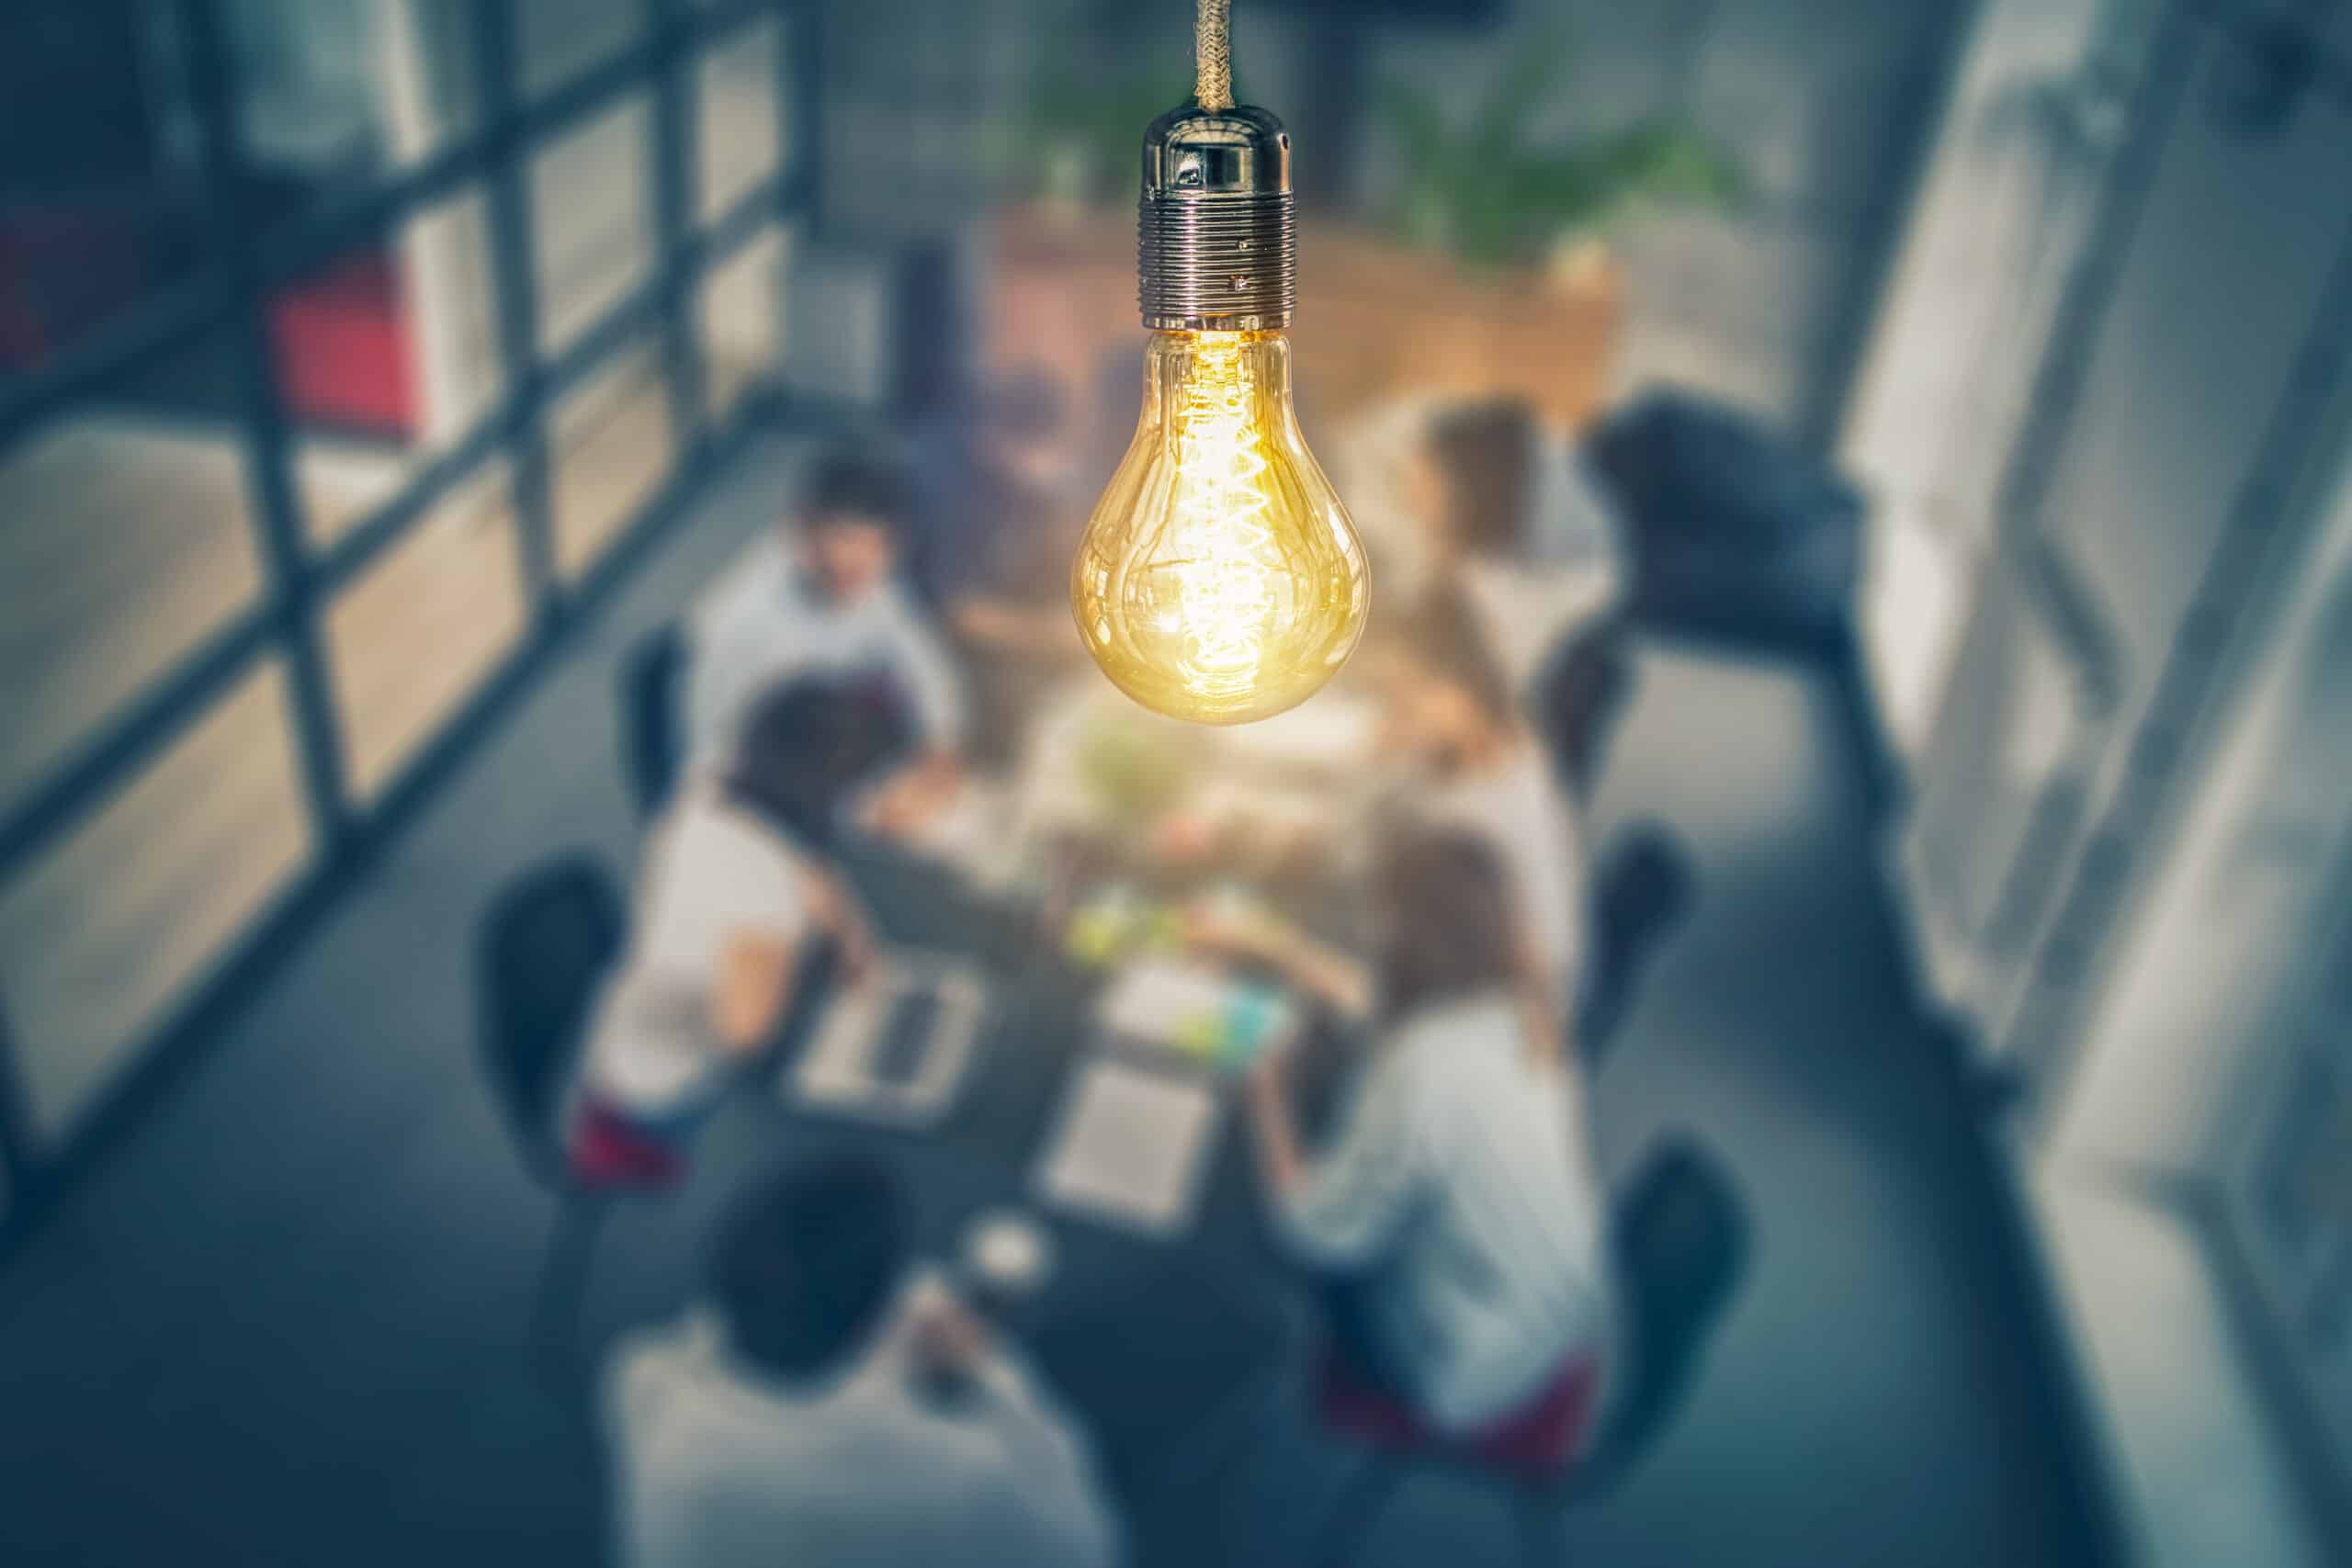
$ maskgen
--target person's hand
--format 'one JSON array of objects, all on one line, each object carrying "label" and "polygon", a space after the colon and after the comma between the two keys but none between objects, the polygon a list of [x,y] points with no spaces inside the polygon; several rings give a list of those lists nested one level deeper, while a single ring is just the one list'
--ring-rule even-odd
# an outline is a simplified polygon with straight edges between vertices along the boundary
[{"label": "person's hand", "polygon": [[859,813],[860,827],[879,837],[902,837],[916,830],[936,807],[933,790],[916,770],[905,770],[890,778],[868,795]]},{"label": "person's hand", "polygon": [[818,883],[812,900],[812,919],[833,943],[839,978],[845,983],[854,983],[873,973],[876,966],[876,946],[870,919],[853,894],[838,880],[828,876]]},{"label": "person's hand", "polygon": [[987,1323],[959,1301],[944,1293],[917,1308],[909,1343],[917,1375],[929,1382],[945,1386],[960,1386],[976,1380],[992,1348],[992,1337]]}]

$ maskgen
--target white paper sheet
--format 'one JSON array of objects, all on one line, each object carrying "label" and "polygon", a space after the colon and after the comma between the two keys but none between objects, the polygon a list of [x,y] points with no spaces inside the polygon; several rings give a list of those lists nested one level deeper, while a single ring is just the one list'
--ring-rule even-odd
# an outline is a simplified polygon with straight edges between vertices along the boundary
[{"label": "white paper sheet", "polygon": [[1189,1229],[1216,1139],[1219,1099],[1211,1086],[1096,1057],[1083,1063],[1071,1083],[1034,1177],[1038,1197],[1046,1203],[1161,1237]]}]

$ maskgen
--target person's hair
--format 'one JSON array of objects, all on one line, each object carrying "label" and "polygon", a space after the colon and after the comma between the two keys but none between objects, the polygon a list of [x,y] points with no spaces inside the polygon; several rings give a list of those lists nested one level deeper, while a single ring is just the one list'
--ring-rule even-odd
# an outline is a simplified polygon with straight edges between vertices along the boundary
[{"label": "person's hair", "polygon": [[786,1378],[819,1375],[848,1360],[877,1325],[907,1266],[910,1249],[908,1204],[888,1168],[869,1159],[843,1156],[794,1166],[741,1195],[722,1215],[714,1234],[708,1283],[733,1349],[756,1366]]},{"label": "person's hair", "polygon": [[813,847],[821,848],[830,840],[842,802],[908,743],[910,727],[900,707],[883,694],[838,682],[806,676],[787,681],[768,691],[752,707],[740,735],[726,783],[729,795],[779,829]]},{"label": "person's hair", "polygon": [[1435,582],[1403,619],[1397,642],[1398,654],[1426,673],[1461,688],[1491,723],[1502,728],[1515,728],[1521,720],[1517,694],[1508,673],[1495,653],[1475,608],[1458,581]]},{"label": "person's hair", "polygon": [[1521,980],[1516,919],[1506,870],[1487,842],[1464,831],[1397,822],[1376,863],[1375,891],[1392,923],[1378,967],[1385,1007],[1391,1017],[1400,1017],[1432,1005],[1493,989],[1515,987]]},{"label": "person's hair", "polygon": [[1473,554],[1506,554],[1523,544],[1533,495],[1539,428],[1528,405],[1514,400],[1495,400],[1450,409],[1432,419],[1427,436],[1428,449],[1446,485],[1449,529],[1462,548]]},{"label": "person's hair", "polygon": [[838,445],[819,456],[798,491],[798,518],[801,527],[820,526],[828,521],[852,517],[888,527],[895,533],[903,534],[913,507],[913,486],[903,464],[882,449],[865,442]]}]

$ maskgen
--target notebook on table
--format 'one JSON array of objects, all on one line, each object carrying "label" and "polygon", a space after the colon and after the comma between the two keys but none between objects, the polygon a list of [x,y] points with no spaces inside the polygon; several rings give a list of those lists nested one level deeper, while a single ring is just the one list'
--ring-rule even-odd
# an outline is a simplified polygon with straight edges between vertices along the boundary
[{"label": "notebook on table", "polygon": [[1127,963],[1102,993],[1096,1009],[1096,1024],[1111,1043],[1140,1048],[1229,1075],[1246,1072],[1267,1054],[1287,1048],[1300,1031],[1300,1011],[1295,1000],[1279,987],[1236,976],[1217,965],[1176,958],[1146,957]]},{"label": "notebook on table", "polygon": [[1104,1055],[1084,1057],[1071,1077],[1033,1175],[1033,1186],[1041,1203],[1161,1239],[1189,1229],[1216,1147],[1221,1100],[1214,1086],[1194,1076],[1176,1076]]}]

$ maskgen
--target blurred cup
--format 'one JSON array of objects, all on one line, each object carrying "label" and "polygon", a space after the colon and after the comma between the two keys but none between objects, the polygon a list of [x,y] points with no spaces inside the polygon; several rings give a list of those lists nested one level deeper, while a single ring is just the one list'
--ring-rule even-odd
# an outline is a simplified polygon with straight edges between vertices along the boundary
[{"label": "blurred cup", "polygon": [[1021,1211],[999,1208],[976,1215],[964,1230],[961,1245],[960,1275],[965,1296],[976,1311],[992,1319],[1001,1319],[1035,1297],[1050,1278],[1054,1262],[1052,1239],[1037,1223]]}]

